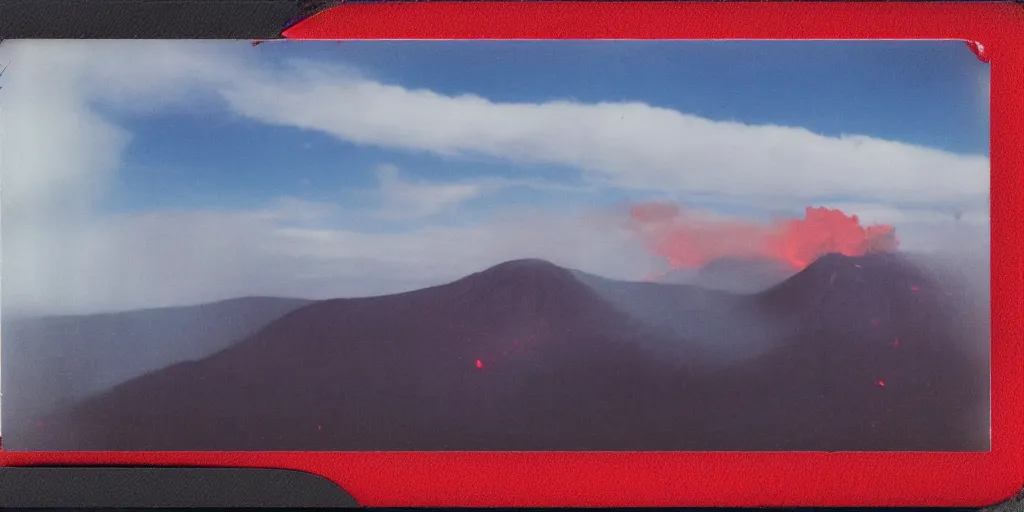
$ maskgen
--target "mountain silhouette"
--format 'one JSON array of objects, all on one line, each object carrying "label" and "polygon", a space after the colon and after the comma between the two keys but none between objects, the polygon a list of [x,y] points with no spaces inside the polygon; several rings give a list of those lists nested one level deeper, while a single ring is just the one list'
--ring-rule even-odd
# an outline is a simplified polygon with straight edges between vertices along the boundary
[{"label": "mountain silhouette", "polygon": [[4,409],[6,418],[34,422],[53,410],[107,390],[127,380],[182,361],[201,359],[251,335],[261,327],[311,302],[307,300],[253,297],[229,300],[196,306],[162,308],[105,314],[18,318],[3,318],[3,347],[5,358],[18,363],[5,365],[3,373]]},{"label": "mountain silhouette", "polygon": [[964,359],[954,338],[967,333],[935,278],[904,258],[892,255],[851,258],[829,254],[777,286],[758,294],[741,295],[676,285],[619,282],[579,273],[539,260],[513,260],[445,285],[389,296],[321,301],[292,311],[245,340],[199,361],[185,362],[131,380],[102,395],[49,417],[43,424],[6,435],[9,449],[86,450],[930,450],[986,450],[987,442],[987,368]]},{"label": "mountain silhouette", "polygon": [[[963,351],[965,337],[972,338],[967,345],[988,344],[988,332],[970,329],[978,324],[936,277],[900,254],[879,254],[853,258],[834,254],[825,256],[789,280],[755,297],[759,307],[787,326],[782,346],[759,358],[724,372],[705,396],[725,403],[721,420],[710,419],[723,442],[740,449],[817,450],[987,451],[989,387],[987,362]],[[760,439],[744,439],[736,424],[724,420],[735,413],[754,419],[747,427],[758,429]],[[747,399],[737,401],[728,397],[747,392]],[[754,394],[761,388],[760,401]]]}]

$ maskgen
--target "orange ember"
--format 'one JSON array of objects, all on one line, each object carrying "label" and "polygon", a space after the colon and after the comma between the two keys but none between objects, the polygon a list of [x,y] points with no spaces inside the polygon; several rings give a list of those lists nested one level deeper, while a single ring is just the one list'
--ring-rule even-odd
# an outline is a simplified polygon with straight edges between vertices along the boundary
[{"label": "orange ember", "polygon": [[797,269],[802,269],[824,254],[835,253],[851,256],[895,251],[898,243],[893,226],[878,225],[862,226],[856,215],[848,215],[837,209],[807,207],[803,219],[780,219],[769,223],[744,220],[710,218],[677,205],[668,203],[645,203],[633,207],[631,211],[630,228],[644,237],[649,250],[665,258],[673,268],[697,268],[715,259],[728,257],[771,258],[787,262]]}]

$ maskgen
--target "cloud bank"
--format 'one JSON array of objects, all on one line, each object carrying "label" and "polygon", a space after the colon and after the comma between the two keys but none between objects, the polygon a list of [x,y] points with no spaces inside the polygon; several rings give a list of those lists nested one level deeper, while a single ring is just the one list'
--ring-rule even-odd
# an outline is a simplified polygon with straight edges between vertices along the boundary
[{"label": "cloud bank", "polygon": [[447,226],[429,219],[510,187],[558,188],[558,175],[545,182],[478,179],[446,183],[418,182],[385,165],[377,170],[381,213],[397,218],[421,220],[418,227],[390,234],[314,227],[310,222],[331,218],[338,206],[283,199],[256,212],[158,212],[129,216],[103,213],[104,193],[117,173],[133,134],[110,113],[142,117],[170,109],[234,116],[265,124],[322,133],[355,144],[427,156],[495,160],[517,165],[543,165],[572,170],[575,188],[612,189],[677,197],[698,196],[767,209],[852,205],[865,222],[897,224],[904,246],[937,247],[955,212],[963,225],[980,233],[987,229],[988,159],[857,135],[827,137],[801,128],[716,121],[637,102],[587,104],[565,100],[540,103],[503,103],[472,95],[446,95],[379,82],[338,64],[304,60],[270,63],[246,43],[69,41],[9,41],[0,46],[0,62],[11,62],[0,91],[0,161],[3,211],[3,305],[7,313],[81,312],[190,303],[248,294],[324,296],[377,294],[439,282],[515,257],[546,257],[558,263],[614,277],[639,278],[662,263],[645,252],[618,223],[615,209],[567,214],[518,212],[495,216],[470,225]]}]

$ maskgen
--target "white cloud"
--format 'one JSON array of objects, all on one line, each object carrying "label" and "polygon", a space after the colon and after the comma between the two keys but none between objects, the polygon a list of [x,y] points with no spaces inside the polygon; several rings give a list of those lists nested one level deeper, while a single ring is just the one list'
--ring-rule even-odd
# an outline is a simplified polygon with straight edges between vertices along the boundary
[{"label": "white cloud", "polygon": [[[2,174],[4,307],[11,311],[83,311],[187,303],[247,294],[322,296],[381,293],[441,281],[514,257],[538,257],[615,277],[637,277],[658,264],[602,213],[592,216],[517,215],[467,227],[428,226],[396,235],[310,228],[309,224],[336,213],[334,207],[289,199],[253,212],[163,212],[131,218],[99,215],[93,209],[114,176],[132,136],[103,112],[143,115],[163,109],[214,108],[265,123],[318,131],[355,143],[449,157],[483,156],[515,163],[553,164],[576,170],[588,183],[630,188],[729,195],[750,202],[792,205],[835,196],[889,216],[955,204],[971,218],[985,215],[988,193],[988,159],[858,136],[826,137],[798,128],[718,122],[639,103],[500,103],[473,96],[450,96],[375,82],[343,67],[307,61],[293,63],[295,73],[282,78],[245,43],[22,41],[0,44],[0,62],[11,62],[0,89],[0,170]],[[573,187],[526,180],[458,180],[453,183],[419,182],[385,169],[380,191],[384,206],[408,216],[429,217],[496,190],[516,186],[569,191]]]},{"label": "white cloud", "polygon": [[233,113],[262,122],[323,132],[354,143],[450,156],[480,155],[524,163],[555,164],[579,169],[593,181],[624,187],[722,194],[752,198],[810,199],[841,196],[856,201],[929,204],[956,201],[982,204],[988,196],[988,159],[979,155],[959,155],[939,150],[863,136],[826,137],[801,128],[714,121],[655,106],[632,102],[587,104],[568,101],[537,103],[501,103],[471,95],[450,96],[371,81],[343,66],[304,60],[290,62],[289,73],[280,73],[240,47],[189,42],[18,42],[11,75],[21,76],[20,65],[62,70],[59,82],[94,100],[142,111],[186,103],[197,96],[220,99]]},{"label": "white cloud", "polygon": [[268,208],[254,213],[256,217],[263,220],[282,222],[313,222],[323,220],[337,214],[339,210],[338,205],[327,203],[319,203],[291,197],[282,197],[273,202]]},{"label": "white cloud", "polygon": [[980,206],[988,196],[988,159],[983,156],[965,155],[863,136],[826,137],[801,128],[714,121],[641,103],[612,103],[590,104],[560,101],[537,104],[493,102],[477,96],[448,96],[357,79],[320,82],[313,78],[305,80],[247,83],[224,93],[234,111],[262,122],[319,131],[356,143],[452,156],[489,156],[522,163],[553,164],[581,169],[593,182],[629,188],[727,194],[753,200],[804,200],[840,196],[860,201],[930,204],[961,201]]},{"label": "white cloud", "polygon": [[83,208],[99,195],[111,174],[116,171],[120,154],[130,139],[128,133],[95,113],[82,99],[75,87],[75,71],[36,56],[46,53],[29,45],[9,45],[18,48],[11,59],[5,51],[0,61],[12,61],[3,78],[0,108],[0,158],[3,166],[2,196],[5,219],[18,220],[50,214],[56,208],[62,211]]},{"label": "white cloud", "polygon": [[377,170],[383,211],[387,216],[410,217],[427,217],[452,211],[465,202],[479,197],[495,189],[491,184],[483,182],[444,183],[416,182],[404,180],[400,174],[398,168],[390,165],[384,165]]},{"label": "white cloud", "polygon": [[455,211],[467,202],[510,189],[519,188],[568,194],[583,194],[595,192],[593,188],[577,185],[570,185],[533,179],[511,179],[499,177],[489,177],[465,179],[445,182],[407,179],[396,166],[385,164],[377,168],[378,187],[377,194],[380,200],[378,215],[390,219],[423,219]]},{"label": "white cloud", "polygon": [[896,226],[901,246],[912,251],[920,251],[952,253],[973,253],[988,258],[989,228],[990,224],[988,211],[983,208],[965,209],[956,204],[935,208],[904,208],[868,203],[834,202],[824,202],[824,206],[840,209],[845,212],[855,212],[862,224],[884,224]]},{"label": "white cloud", "polygon": [[297,212],[294,205],[276,206],[253,212],[159,212],[143,215],[94,216],[80,221],[33,232],[15,231],[9,236],[17,241],[4,246],[4,305],[8,313],[83,312],[177,305],[249,295],[279,295],[318,298],[383,294],[446,282],[512,258],[539,257],[590,271],[626,278],[638,278],[658,263],[628,239],[626,231],[609,233],[607,221],[598,217],[537,214],[500,219],[487,225],[464,227],[430,226],[400,233],[374,234],[335,229],[316,229],[294,225],[292,221],[318,215],[329,206],[309,204],[307,213]]}]

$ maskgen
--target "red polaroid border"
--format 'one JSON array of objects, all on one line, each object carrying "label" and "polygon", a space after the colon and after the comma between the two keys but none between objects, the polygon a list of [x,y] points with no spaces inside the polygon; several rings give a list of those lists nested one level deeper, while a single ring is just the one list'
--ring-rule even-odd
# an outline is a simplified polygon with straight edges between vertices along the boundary
[{"label": "red polaroid border", "polygon": [[991,60],[992,360],[992,451],[985,453],[774,453],[597,452],[501,453],[478,452],[304,453],[282,452],[230,453],[62,453],[0,452],[0,466],[89,465],[231,466],[297,469],[327,477],[347,490],[361,505],[375,507],[434,506],[454,507],[659,506],[909,506],[982,507],[1007,499],[1024,487],[1024,409],[1016,403],[1024,394],[1024,251],[1020,251],[1020,221],[1024,216],[1024,152],[1020,147],[1024,120],[1024,7],[1011,3],[875,3],[469,2],[345,3],[287,28],[283,36],[292,39],[948,39],[968,41],[980,58]]}]

